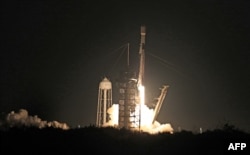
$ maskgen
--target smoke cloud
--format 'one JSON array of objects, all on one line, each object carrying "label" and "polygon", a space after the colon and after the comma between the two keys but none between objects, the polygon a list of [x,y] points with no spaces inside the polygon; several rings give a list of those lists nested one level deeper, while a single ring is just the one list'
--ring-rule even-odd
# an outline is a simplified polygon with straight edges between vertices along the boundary
[{"label": "smoke cloud", "polygon": [[12,127],[33,127],[42,128],[49,127],[58,128],[66,130],[70,128],[69,127],[66,123],[61,123],[57,121],[52,121],[50,122],[43,120],[36,115],[34,116],[29,116],[28,111],[24,109],[21,109],[17,112],[11,111],[6,117],[6,122],[7,126]]},{"label": "smoke cloud", "polygon": [[166,132],[173,133],[174,130],[173,129],[171,125],[171,124],[168,123],[164,124],[160,124],[160,123],[156,121],[152,124],[152,122],[154,115],[154,111],[155,110],[151,109],[144,104],[140,105],[142,106],[137,105],[136,108],[136,112],[138,116],[139,114],[139,110],[141,107],[141,130],[145,132],[147,132],[151,134],[156,134],[160,132]]},{"label": "smoke cloud", "polygon": [[[141,129],[139,130],[152,134],[156,134],[162,132],[174,133],[172,132],[174,131],[173,129],[170,123],[163,124],[160,124],[160,123],[156,121],[152,124],[153,114],[153,109],[148,108],[146,105],[141,105]],[[110,120],[105,124],[102,126],[109,126],[118,127],[119,111],[119,105],[117,104],[113,104],[112,107],[109,108],[107,112],[109,115]],[[139,106],[137,105],[136,109],[136,113],[139,114]],[[136,127],[135,130],[137,129]]]},{"label": "smoke cloud", "polygon": [[174,130],[173,129],[171,125],[171,124],[168,123],[164,124],[160,124],[159,122],[155,121],[154,124],[153,124],[149,126],[142,126],[142,131],[147,132],[151,134],[163,133],[164,132],[173,133]]},{"label": "smoke cloud", "polygon": [[117,104],[113,104],[107,111],[107,112],[109,115],[109,121],[105,124],[102,126],[116,126],[114,127],[118,126],[118,122],[119,110],[119,105]]}]

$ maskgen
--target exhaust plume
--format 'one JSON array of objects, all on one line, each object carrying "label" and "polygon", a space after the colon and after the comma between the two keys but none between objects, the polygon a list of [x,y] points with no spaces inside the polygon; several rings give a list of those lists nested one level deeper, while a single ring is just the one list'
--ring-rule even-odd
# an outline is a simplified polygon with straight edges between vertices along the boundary
[{"label": "exhaust plume", "polygon": [[[151,134],[156,134],[162,132],[166,132],[173,133],[174,130],[173,129],[171,125],[172,124],[160,124],[159,122],[155,121],[153,123],[154,115],[155,117],[154,109],[150,109],[145,103],[145,87],[142,85],[138,86],[140,102],[137,104],[136,105],[135,111],[134,113],[130,113],[130,116],[135,116],[133,115],[139,116],[140,114],[140,130],[144,132],[147,132]],[[118,126],[119,112],[119,105],[117,104],[113,104],[112,107],[109,108],[107,112],[110,120],[105,124],[102,126],[112,126],[116,127]],[[132,120],[136,118],[131,117],[131,122],[134,122],[134,120]],[[136,124],[132,124],[132,126],[136,127],[137,126]],[[139,130],[139,128],[134,128],[135,130]]]},{"label": "exhaust plume", "polygon": [[109,121],[105,124],[102,126],[118,126],[119,109],[119,105],[117,104],[113,104],[107,111],[107,112],[109,116]]},{"label": "exhaust plume", "polygon": [[[144,104],[140,105],[138,105],[137,104],[135,113],[139,113],[139,108],[141,108],[141,131],[146,132],[152,134],[156,134],[162,132],[166,132],[173,133],[174,130],[173,129],[171,125],[172,124],[165,123],[167,124],[160,124],[160,123],[156,121],[152,124],[153,113],[153,109],[150,109]],[[108,112],[110,120],[105,124],[102,126],[110,126],[117,127],[118,125],[119,104],[113,104],[108,110]],[[131,115],[133,115],[132,113]],[[140,106],[142,107],[139,107]]]},{"label": "exhaust plume", "polygon": [[6,117],[6,124],[10,127],[33,127],[42,128],[49,127],[58,128],[66,130],[70,128],[69,127],[66,123],[61,123],[57,121],[53,121],[51,122],[45,121],[38,117],[37,115],[33,116],[29,116],[28,111],[24,109],[21,109],[17,112],[11,111]]}]

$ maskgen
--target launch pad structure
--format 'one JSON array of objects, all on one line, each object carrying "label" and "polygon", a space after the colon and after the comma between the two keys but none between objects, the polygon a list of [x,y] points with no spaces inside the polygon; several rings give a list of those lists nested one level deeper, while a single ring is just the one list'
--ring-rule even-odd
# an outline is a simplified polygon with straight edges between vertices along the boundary
[{"label": "launch pad structure", "polygon": [[118,123],[119,128],[132,128],[139,127],[140,123],[140,114],[137,114],[136,111],[136,105],[138,101],[137,94],[137,82],[135,79],[135,78],[131,72],[127,71],[122,76],[118,84],[119,90],[119,108]]},{"label": "launch pad structure", "polygon": [[[128,48],[128,59],[127,63],[128,67],[126,71],[122,73],[121,77],[119,78],[118,85],[118,106],[119,104],[118,124],[117,124],[119,128],[124,128],[129,129],[136,128],[140,130],[141,126],[141,105],[145,98],[141,96],[140,88],[144,85],[144,79],[145,57],[145,47],[146,27],[141,25],[141,30],[140,32],[141,36],[139,52],[139,67],[138,76],[133,72],[130,71],[129,66],[129,45]],[[99,89],[98,100],[97,111],[97,115],[96,126],[100,127],[105,125],[109,120],[108,110],[112,105],[112,86],[110,81],[106,77],[100,82]],[[161,106],[166,95],[168,86],[163,86],[161,94],[158,98],[158,100],[154,110],[154,115],[152,119],[152,124],[154,123],[159,113]],[[139,106],[139,111],[138,109]]]}]

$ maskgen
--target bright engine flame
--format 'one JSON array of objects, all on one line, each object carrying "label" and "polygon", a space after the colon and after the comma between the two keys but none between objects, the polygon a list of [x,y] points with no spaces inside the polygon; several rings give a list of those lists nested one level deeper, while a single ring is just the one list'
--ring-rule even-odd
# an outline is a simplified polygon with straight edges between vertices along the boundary
[{"label": "bright engine flame", "polygon": [[145,88],[143,85],[139,85],[138,87],[139,93],[139,97],[140,101],[139,104],[136,105],[136,109],[135,111],[136,115],[140,115],[141,119],[141,130],[149,133],[153,134],[161,132],[168,132],[173,133],[173,129],[170,124],[165,124],[161,125],[159,122],[155,121],[154,124],[152,124],[155,113],[154,115],[154,109],[150,109],[146,106],[145,101]]},{"label": "bright engine flame", "polygon": [[[156,121],[153,124],[154,113],[154,109],[149,109],[145,103],[145,88],[143,85],[139,85],[138,87],[139,93],[139,102],[137,105],[136,103],[135,112],[130,114],[130,116],[135,116],[133,115],[140,116],[140,128],[141,131],[147,132],[151,134],[155,134],[161,132],[166,132],[173,133],[173,129],[170,124],[160,124],[160,123]],[[110,117],[110,121],[103,126],[118,126],[119,110],[119,105],[117,104],[113,104],[111,108],[108,109],[108,113]],[[138,127],[138,124],[133,124],[134,127]],[[133,118],[131,118],[132,123],[133,122]],[[139,129],[139,128],[137,128],[135,129]]]},{"label": "bright engine flame", "polygon": [[142,128],[143,126],[147,126],[151,125],[153,117],[153,109],[149,109],[145,104],[145,87],[141,85],[138,86],[139,93],[139,97],[140,103],[136,105],[136,109],[135,111],[136,115],[141,115],[141,123],[140,121]]},{"label": "bright engine flame", "polygon": [[139,94],[140,104],[143,105],[145,104],[145,87],[141,85],[138,86]]}]

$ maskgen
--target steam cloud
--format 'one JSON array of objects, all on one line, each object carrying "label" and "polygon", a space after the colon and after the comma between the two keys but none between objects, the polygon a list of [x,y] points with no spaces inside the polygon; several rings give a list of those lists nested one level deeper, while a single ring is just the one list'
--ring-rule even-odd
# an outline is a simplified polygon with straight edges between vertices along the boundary
[{"label": "steam cloud", "polygon": [[58,128],[66,130],[70,128],[69,127],[66,123],[61,123],[57,121],[53,121],[51,122],[45,121],[38,117],[37,115],[33,116],[29,116],[28,111],[24,109],[20,109],[19,112],[15,113],[17,112],[12,111],[8,114],[6,118],[6,122],[9,127],[23,127],[21,126],[29,127],[33,127],[42,128],[49,127]]},{"label": "steam cloud", "polygon": [[[145,132],[147,132],[151,134],[156,134],[162,132],[166,132],[173,133],[173,129],[171,125],[172,124],[167,123],[165,124],[161,124],[157,121],[156,121],[152,124],[153,113],[153,109],[148,108],[146,105],[142,105],[141,108],[142,115],[141,116],[141,130]],[[112,107],[109,108],[107,112],[108,112],[110,120],[105,124],[102,126],[111,126],[118,127],[119,108],[119,105],[117,104],[113,104]],[[136,113],[140,112],[139,111],[139,106],[137,106],[136,109]]]},{"label": "steam cloud", "polygon": [[117,104],[113,104],[112,107],[110,107],[107,111],[108,115],[109,113],[109,118],[110,118],[108,122],[102,126],[112,126],[117,127],[118,125],[119,110],[119,105]]},{"label": "steam cloud", "polygon": [[[151,109],[144,104],[142,106],[141,104],[141,130],[145,132],[147,132],[151,134],[156,134],[160,132],[166,132],[173,133],[174,130],[173,129],[171,125],[172,124],[166,123],[167,124],[162,124],[157,121],[155,121],[152,125],[152,122],[154,115],[153,109]],[[139,108],[140,108],[137,104],[136,111],[136,113],[139,114]]]}]

